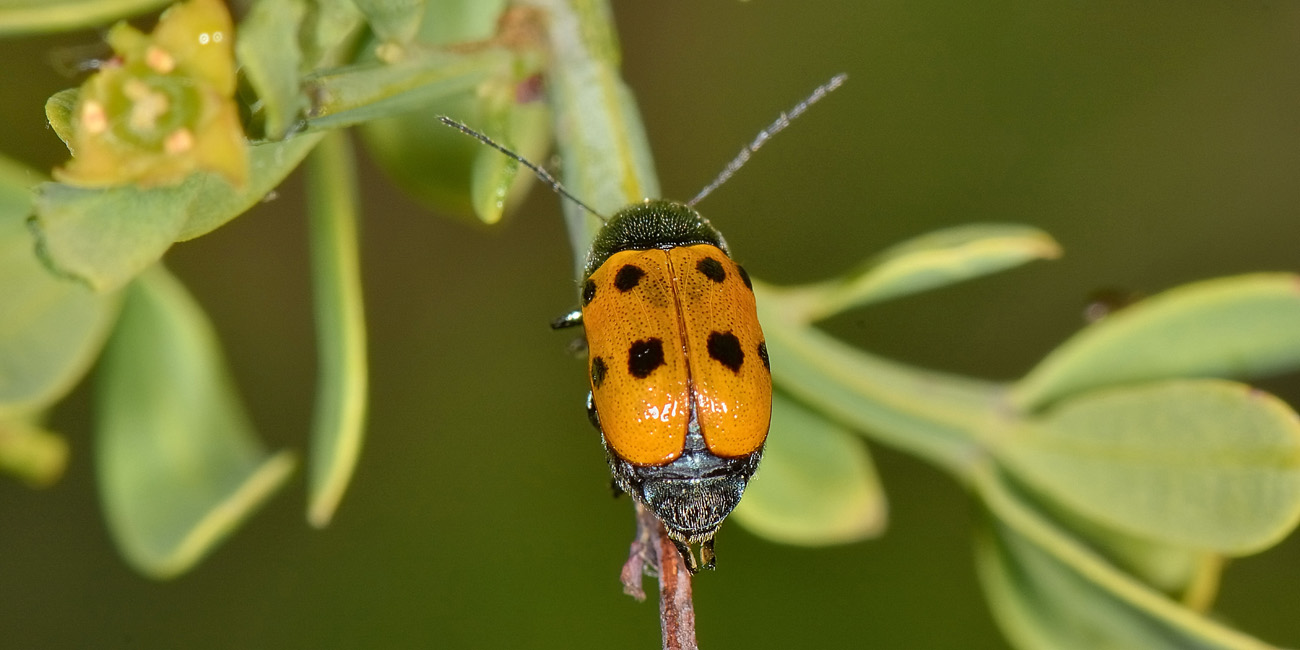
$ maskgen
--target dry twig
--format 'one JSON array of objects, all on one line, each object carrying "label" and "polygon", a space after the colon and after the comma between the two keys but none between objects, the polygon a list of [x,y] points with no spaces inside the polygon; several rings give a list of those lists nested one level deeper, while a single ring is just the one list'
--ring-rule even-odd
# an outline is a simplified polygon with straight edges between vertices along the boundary
[{"label": "dry twig", "polygon": [[640,503],[636,503],[637,523],[637,535],[630,548],[628,559],[620,574],[625,593],[640,601],[646,598],[641,579],[645,575],[657,575],[659,582],[661,625],[664,650],[698,650],[695,634],[695,618],[692,598],[691,577],[680,554],[656,517]]}]

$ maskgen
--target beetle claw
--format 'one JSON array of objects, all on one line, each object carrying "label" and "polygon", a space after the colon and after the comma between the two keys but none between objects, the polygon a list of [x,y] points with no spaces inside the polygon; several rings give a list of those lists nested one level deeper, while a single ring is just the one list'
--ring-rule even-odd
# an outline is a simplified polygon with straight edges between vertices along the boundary
[{"label": "beetle claw", "polygon": [[700,556],[703,563],[703,568],[710,570],[715,570],[716,556],[714,550],[714,541],[710,538],[701,544]]},{"label": "beetle claw", "polygon": [[684,542],[675,539],[671,540],[679,552],[685,564],[685,566],[689,574],[694,575],[699,571],[699,565],[689,546]]},{"label": "beetle claw", "polygon": [[583,323],[581,310],[574,310],[554,319],[551,323],[552,329],[563,329],[577,326]]}]

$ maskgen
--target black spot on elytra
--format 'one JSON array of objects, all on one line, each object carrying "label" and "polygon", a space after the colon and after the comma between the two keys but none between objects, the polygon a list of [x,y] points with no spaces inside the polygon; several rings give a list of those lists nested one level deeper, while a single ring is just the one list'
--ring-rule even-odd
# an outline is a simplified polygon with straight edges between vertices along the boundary
[{"label": "black spot on elytra", "polygon": [[629,264],[621,267],[616,274],[614,282],[615,287],[621,292],[626,292],[632,289],[638,285],[641,278],[646,274],[642,269],[634,265]]},{"label": "black spot on elytra", "polygon": [[586,306],[594,299],[596,292],[596,285],[592,280],[588,279],[584,283],[582,291],[582,306]]},{"label": "black spot on elytra", "polygon": [[723,266],[717,259],[710,257],[706,257],[697,263],[697,270],[716,283],[720,283],[724,281],[726,277],[726,272]]},{"label": "black spot on elytra", "polygon": [[707,343],[707,349],[711,358],[715,359],[734,372],[738,372],[744,360],[744,353],[737,337],[731,332],[715,332],[710,333]]},{"label": "black spot on elytra", "polygon": [[749,275],[743,266],[737,265],[738,270],[742,280],[746,287],[752,291],[752,282]]},{"label": "black spot on elytra", "polygon": [[602,385],[607,372],[607,368],[605,362],[602,357],[597,356],[592,360],[591,367],[591,378],[593,387],[598,388]]},{"label": "black spot on elytra", "polygon": [[649,339],[636,341],[629,347],[628,371],[635,377],[642,378],[648,377],[655,369],[665,364],[662,341],[656,337]]},{"label": "black spot on elytra", "polygon": [[764,366],[770,371],[770,365],[767,347],[765,341],[761,341],[758,346],[758,354]]}]

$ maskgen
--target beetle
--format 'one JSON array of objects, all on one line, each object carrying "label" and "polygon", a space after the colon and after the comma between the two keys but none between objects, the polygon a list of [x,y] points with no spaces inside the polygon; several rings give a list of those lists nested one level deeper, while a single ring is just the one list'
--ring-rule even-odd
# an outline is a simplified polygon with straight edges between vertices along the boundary
[{"label": "beetle", "polygon": [[[772,386],[769,356],[757,313],[751,278],[742,266],[733,261],[724,237],[693,207],[740,168],[754,151],[811,105],[846,81],[838,74],[763,131],[713,181],[687,203],[652,198],[627,206],[607,219],[563,188],[548,172],[452,118],[440,117],[442,122],[484,142],[528,167],[555,191],[600,218],[603,223],[587,253],[578,292],[581,307],[552,322],[553,329],[584,326],[588,350],[587,416],[601,435],[615,487],[649,508],[660,519],[691,573],[715,566],[714,535],[739,501],[761,458],[771,418]],[[700,545],[700,563],[690,549]]]},{"label": "beetle", "polygon": [[554,322],[556,328],[585,325],[588,350],[588,416],[602,436],[616,487],[646,505],[659,518],[693,573],[698,567],[689,546],[700,543],[703,566],[714,566],[713,537],[728,514],[735,508],[759,462],[769,426],[772,395],[769,357],[757,314],[751,281],[745,269],[732,261],[724,237],[690,205],[666,200],[647,200],[618,211],[598,232],[587,257],[580,291],[581,309]]}]

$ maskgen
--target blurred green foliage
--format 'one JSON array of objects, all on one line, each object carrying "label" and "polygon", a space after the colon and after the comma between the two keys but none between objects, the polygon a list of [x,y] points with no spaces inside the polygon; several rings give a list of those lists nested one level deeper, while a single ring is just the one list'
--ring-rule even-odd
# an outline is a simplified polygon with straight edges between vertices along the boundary
[{"label": "blurred green foliage", "polygon": [[[167,578],[189,570],[290,476],[291,453],[265,450],[306,440],[275,431],[307,429],[303,393],[241,377],[270,446],[256,439],[206,314],[159,261],[176,243],[211,233],[264,201],[304,159],[311,161],[309,240],[319,366],[309,457],[309,520],[329,524],[356,468],[427,466],[439,485],[361,481],[350,537],[382,549],[353,564],[282,524],[229,553],[270,558],[242,567],[232,558],[175,586],[128,584],[104,630],[150,646],[183,644],[186,633],[140,622],[134,603],[176,593],[210,620],[220,620],[217,583],[231,570],[245,601],[275,602],[255,567],[295,566],[269,579],[283,589],[344,581],[350,592],[206,637],[217,645],[423,645],[429,628],[451,646],[588,645],[654,634],[644,611],[623,612],[612,587],[585,594],[575,583],[612,584],[622,543],[609,527],[579,524],[602,507],[584,500],[603,468],[591,444],[538,436],[581,425],[576,392],[551,387],[552,369],[524,373],[536,350],[559,347],[507,308],[564,308],[567,284],[533,304],[532,268],[565,256],[555,228],[515,225],[517,243],[494,256],[458,252],[460,230],[442,230],[432,242],[406,202],[360,197],[342,127],[360,125],[372,157],[424,207],[495,223],[518,205],[529,182],[508,159],[437,124],[430,115],[449,112],[537,161],[555,139],[567,188],[605,213],[661,191],[642,122],[704,142],[743,141],[751,112],[757,124],[812,85],[805,63],[768,67],[786,95],[710,93],[711,74],[742,88],[735,60],[687,76],[673,62],[690,44],[663,46],[654,34],[720,34],[739,53],[759,8],[718,7],[727,28],[655,24],[673,11],[630,11],[623,24],[632,75],[653,81],[652,62],[668,78],[639,103],[621,79],[622,52],[605,2],[259,0],[240,4],[233,55],[242,72],[236,96],[249,146],[247,184],[220,168],[99,188],[53,182],[15,162],[0,173],[0,394],[0,467],[40,485],[61,473],[68,448],[43,425],[50,407],[70,392],[114,329],[99,377],[93,425],[99,498],[116,547],[141,574]],[[894,301],[932,307],[935,320],[999,334],[1001,365],[956,353],[981,341],[957,327],[941,342],[921,328],[897,339],[953,357],[948,369],[977,376],[1013,376],[1071,325],[1020,333],[1009,323],[1060,303],[1005,300],[1013,285],[944,286],[1061,255],[1061,246],[1040,228],[969,220],[1037,219],[1026,202],[1049,172],[1056,191],[1085,193],[1129,134],[1171,131],[1167,144],[1197,141],[1170,126],[1123,119],[1126,98],[1145,92],[1158,104],[1197,71],[1290,54],[1263,14],[1286,8],[1035,8],[1013,17],[909,7],[843,8],[792,18],[771,7],[764,57],[830,43],[855,79],[817,118],[841,125],[804,145],[776,145],[707,204],[719,223],[762,275],[799,283],[755,282],[778,390],[768,455],[735,520],[757,535],[785,544],[822,546],[852,542],[909,526],[907,462],[887,451],[881,471],[856,434],[934,464],[975,496],[976,569],[1004,636],[1020,648],[1272,648],[1209,615],[1225,558],[1253,554],[1283,541],[1300,520],[1300,420],[1284,401],[1235,381],[1292,372],[1300,362],[1300,277],[1282,272],[1241,275],[1179,286],[1108,315],[1060,345],[1018,381],[997,382],[895,362],[863,351],[859,314],[888,313]],[[843,644],[895,613],[886,605],[835,617],[856,589],[905,594],[904,581],[961,583],[964,571],[924,544],[909,549],[915,574],[886,579],[816,566],[862,562],[863,548],[766,560],[731,534],[720,546],[723,572],[697,581],[704,645]],[[1131,150],[1134,198],[1037,203],[1089,225],[1069,239],[1136,250],[1149,265],[1197,240],[1148,242],[1128,225],[1077,212],[1111,205],[1169,211],[1159,187],[1195,188]],[[1293,216],[1300,201],[1268,174],[1299,168],[1218,97],[1226,146],[1247,169],[1238,179],[1260,196],[1238,210]],[[12,1],[0,9],[0,32],[27,35],[103,24],[161,3]],[[140,105],[90,104],[113,64],[45,104],[50,125],[76,156],[86,131],[142,116]],[[273,309],[250,306],[267,269],[234,256],[210,271],[207,292],[228,291],[266,341],[305,338],[276,329],[277,314],[306,294],[277,292]],[[988,624],[946,636],[929,619],[959,620],[950,603],[925,598],[873,643],[907,647],[972,647]],[[913,217],[905,231],[930,229],[829,280],[809,281],[900,228],[863,218],[942,205],[971,215]],[[790,600],[763,618],[776,584],[844,592],[815,632]],[[578,267],[599,221],[565,203],[571,265]],[[20,585],[53,591],[103,570],[63,571],[36,562]],[[1260,88],[1289,116],[1300,99],[1295,76],[1271,77],[1256,69]],[[376,607],[399,624],[376,636],[331,612]],[[667,141],[669,185],[712,172]],[[762,166],[781,170],[780,186],[818,188],[797,198],[758,199]],[[850,32],[804,33],[825,17],[882,37],[841,50]],[[305,365],[273,343],[244,374]],[[363,284],[356,209],[379,232]],[[836,143],[848,128],[875,133],[862,169],[847,163],[864,152]],[[1120,263],[1075,272],[1093,288],[1115,281]],[[520,584],[558,573],[567,581],[556,599]],[[475,345],[458,349],[454,318],[473,311]],[[1210,267],[1210,273],[1278,268],[1252,248],[1238,268]],[[153,34],[211,35],[205,25],[163,21]],[[1133,38],[1157,23],[1172,34],[1143,51]],[[366,410],[383,446],[359,455]],[[402,407],[432,398],[448,410],[403,418]],[[482,633],[448,633],[468,606]],[[24,640],[74,638],[40,621]],[[963,291],[995,304],[976,318]],[[147,74],[187,74],[149,58]],[[367,370],[366,329],[382,351]],[[50,508],[31,497],[12,497],[13,508]],[[362,318],[362,284],[371,293],[371,327]],[[22,531],[37,541],[51,534],[28,520]],[[150,119],[186,106],[153,102]],[[831,210],[825,196],[842,191],[851,201]],[[312,630],[284,637],[296,615]],[[1154,272],[1142,290],[1176,283]],[[863,227],[883,231],[863,247]],[[762,255],[791,260],[783,272]]]}]

